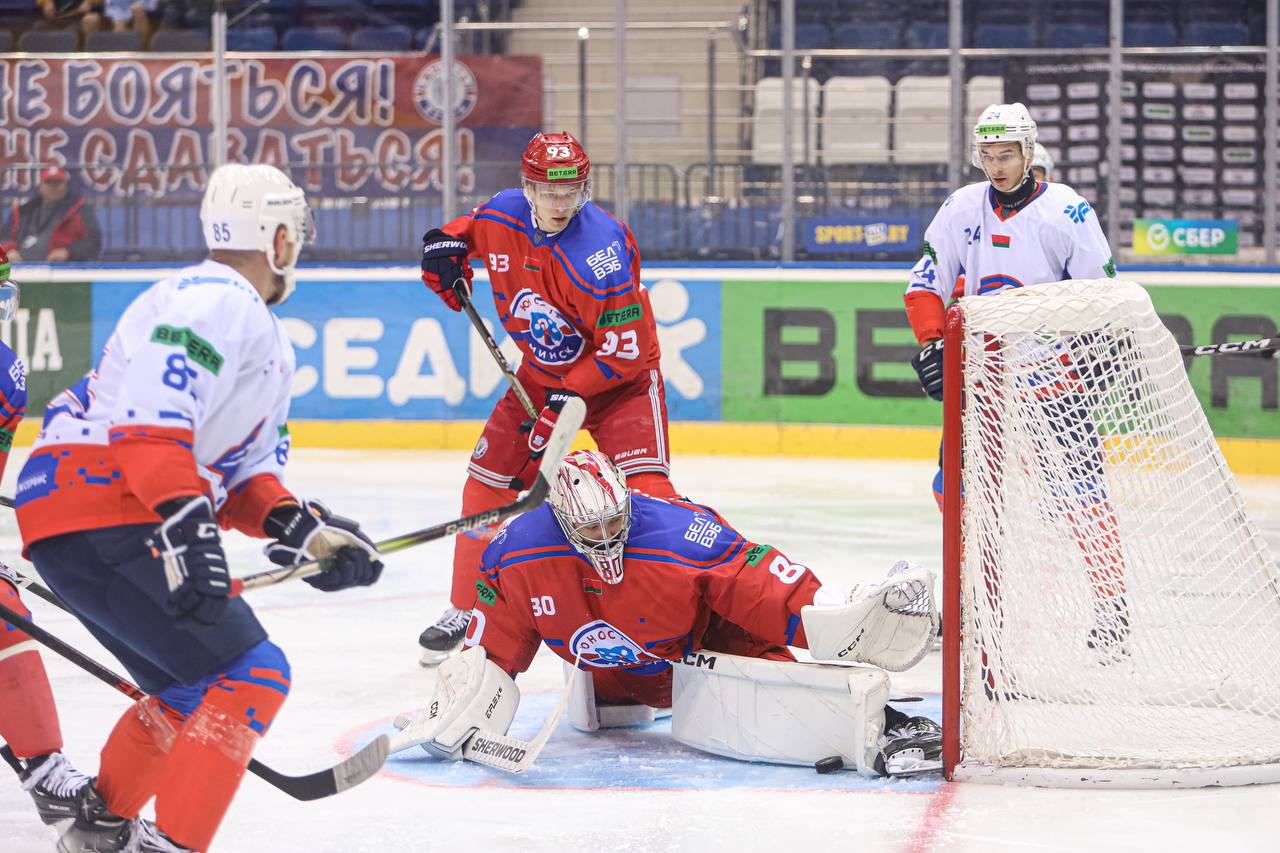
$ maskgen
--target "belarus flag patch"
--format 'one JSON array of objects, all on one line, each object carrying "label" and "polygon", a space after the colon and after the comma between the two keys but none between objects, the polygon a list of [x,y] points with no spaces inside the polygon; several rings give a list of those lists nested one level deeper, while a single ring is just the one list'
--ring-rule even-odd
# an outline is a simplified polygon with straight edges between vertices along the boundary
[{"label": "belarus flag patch", "polygon": [[993,234],[991,236],[991,240],[993,247],[1002,248],[1010,248],[1011,237],[1007,235]]}]

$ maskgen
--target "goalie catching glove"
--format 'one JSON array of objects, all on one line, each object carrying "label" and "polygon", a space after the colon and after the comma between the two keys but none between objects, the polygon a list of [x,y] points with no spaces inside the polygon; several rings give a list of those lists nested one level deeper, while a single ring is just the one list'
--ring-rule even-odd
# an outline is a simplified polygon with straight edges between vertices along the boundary
[{"label": "goalie catching glove", "polygon": [[362,585],[371,585],[379,579],[383,566],[375,545],[355,521],[333,514],[320,501],[308,500],[301,504],[287,503],[276,506],[268,516],[263,526],[265,533],[276,540],[263,548],[267,558],[277,565],[292,566],[317,560],[324,560],[324,571],[302,579],[321,591],[331,592]]},{"label": "goalie catching glove", "polygon": [[905,560],[892,566],[885,580],[877,584],[855,586],[843,603],[825,587],[818,590],[814,604],[801,607],[801,616],[811,655],[818,660],[868,663],[891,671],[904,671],[919,662],[932,646],[940,624],[934,594],[934,574]]}]

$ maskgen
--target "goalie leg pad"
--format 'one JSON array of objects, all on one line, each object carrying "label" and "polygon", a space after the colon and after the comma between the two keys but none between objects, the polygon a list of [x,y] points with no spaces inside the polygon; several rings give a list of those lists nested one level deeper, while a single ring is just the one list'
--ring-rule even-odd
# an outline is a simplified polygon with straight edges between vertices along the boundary
[{"label": "goalie leg pad", "polygon": [[448,659],[438,667],[436,692],[427,708],[391,741],[390,752],[396,752],[415,746],[421,746],[429,753],[441,759],[458,760],[463,759],[463,748],[467,741],[478,732],[505,734],[514,718],[520,699],[520,692],[513,679],[498,666],[489,661],[483,646],[473,646]]},{"label": "goalie leg pad", "polygon": [[889,678],[881,669],[766,660],[701,651],[674,665],[672,723],[672,736],[679,742],[720,756],[768,763],[810,765],[823,758],[839,754],[847,767],[873,774],[884,727],[884,707],[889,697]]},{"label": "goalie leg pad", "polygon": [[931,648],[939,626],[932,572],[904,561],[895,565],[882,583],[865,588],[856,588],[849,597],[849,603],[836,606],[808,605],[801,608],[801,617],[811,655],[818,660],[866,663],[892,671],[903,671],[918,663]]},{"label": "goalie leg pad", "polygon": [[590,733],[603,728],[615,728],[645,724],[670,715],[670,708],[657,708],[643,704],[598,704],[595,693],[594,680],[590,672],[579,669],[567,662],[562,662],[566,684],[571,684],[567,708],[570,724],[577,730]]}]

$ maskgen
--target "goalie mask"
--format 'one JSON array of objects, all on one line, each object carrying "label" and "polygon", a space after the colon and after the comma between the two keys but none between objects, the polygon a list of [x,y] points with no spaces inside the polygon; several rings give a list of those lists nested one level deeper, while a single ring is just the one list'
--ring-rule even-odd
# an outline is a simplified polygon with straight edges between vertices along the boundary
[{"label": "goalie mask", "polygon": [[[205,240],[209,250],[256,251],[265,253],[271,270],[283,279],[282,292],[271,304],[282,304],[295,288],[295,267],[303,245],[314,241],[314,222],[303,191],[279,169],[268,165],[225,164],[216,169],[210,177],[201,208],[201,218]],[[288,243],[284,257],[275,256],[275,236],[280,227],[285,228]]]},{"label": "goalie mask", "polygon": [[19,284],[11,278],[11,269],[10,262],[7,252],[0,247],[0,320],[7,321],[12,319],[16,314],[19,306],[20,292]]},{"label": "goalie mask", "polygon": [[531,208],[535,227],[547,234],[556,234],[563,230],[590,198],[590,161],[580,143],[568,132],[550,134],[538,133],[530,140],[522,158],[522,189]]},{"label": "goalie mask", "polygon": [[1033,159],[1038,127],[1026,107],[1020,103],[1008,104],[993,104],[983,111],[973,130],[972,164],[987,173],[981,157],[983,146],[1000,143],[1018,143],[1024,162],[1024,173],[1028,172]]},{"label": "goalie mask", "polygon": [[606,583],[617,585],[623,578],[623,557],[631,523],[631,494],[625,483],[625,476],[606,455],[596,450],[577,450],[565,457],[548,497],[557,522],[574,548],[585,556]]}]

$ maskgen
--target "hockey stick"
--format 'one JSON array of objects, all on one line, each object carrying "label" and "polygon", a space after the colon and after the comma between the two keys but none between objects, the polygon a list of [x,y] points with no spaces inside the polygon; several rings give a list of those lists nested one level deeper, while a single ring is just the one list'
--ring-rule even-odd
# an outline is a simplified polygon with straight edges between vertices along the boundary
[{"label": "hockey stick", "polygon": [[[565,404],[543,454],[538,475],[533,485],[524,496],[510,504],[388,539],[375,544],[380,554],[389,554],[430,541],[482,527],[535,508],[546,499],[550,484],[583,422],[586,412],[585,405],[580,398],[574,398]],[[232,581],[232,596],[240,595],[243,591],[274,585],[288,580],[314,575],[324,570],[323,561],[317,560],[260,572]]]},{"label": "hockey stick", "polygon": [[1250,355],[1273,359],[1280,358],[1280,338],[1273,337],[1234,342],[1200,345],[1178,345],[1183,356]]},{"label": "hockey stick", "polygon": [[454,284],[453,289],[463,309],[470,319],[476,331],[495,360],[498,366],[509,382],[514,393],[530,418],[536,420],[538,412],[527,393],[519,381],[506,358],[502,354],[488,329],[472,304],[464,279],[460,278]]},{"label": "hockey stick", "polygon": [[[298,800],[309,801],[331,796],[353,787],[370,778],[380,770],[389,752],[389,739],[382,734],[359,751],[333,767],[303,776],[288,776],[264,765],[256,759],[249,759],[248,770],[272,785]],[[136,702],[148,695],[132,683],[19,614],[0,604],[0,619],[23,631],[35,640]],[[65,606],[52,592],[28,578],[23,577],[24,585],[41,597],[65,610]]]}]

